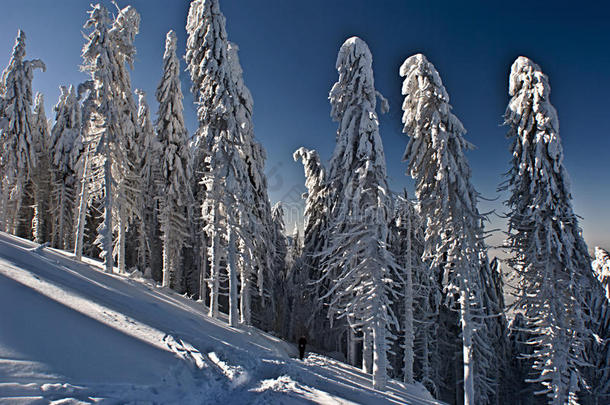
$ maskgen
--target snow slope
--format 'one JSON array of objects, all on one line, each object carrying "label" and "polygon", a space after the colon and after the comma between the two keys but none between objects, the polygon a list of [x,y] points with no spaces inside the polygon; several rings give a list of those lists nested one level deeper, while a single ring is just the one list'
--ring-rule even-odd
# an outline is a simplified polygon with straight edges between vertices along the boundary
[{"label": "snow slope", "polygon": [[253,328],[230,328],[225,322],[206,317],[206,309],[201,304],[155,286],[151,282],[102,273],[100,264],[94,261],[78,262],[69,255],[0,232],[0,404],[80,404],[84,403],[125,404],[439,404],[420,386],[408,386],[391,380],[385,393],[373,390],[368,376],[355,368],[313,353],[304,362],[291,358],[297,353],[293,346]]}]

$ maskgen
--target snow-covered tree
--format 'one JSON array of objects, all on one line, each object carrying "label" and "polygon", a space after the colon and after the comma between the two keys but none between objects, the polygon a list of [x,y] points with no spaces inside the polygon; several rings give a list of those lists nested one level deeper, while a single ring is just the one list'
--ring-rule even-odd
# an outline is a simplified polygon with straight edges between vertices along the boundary
[{"label": "snow-covered tree", "polygon": [[374,86],[371,54],[366,43],[359,38],[353,37],[346,40],[339,52],[336,65],[340,77],[330,91],[331,117],[339,123],[336,148],[332,158],[328,181],[332,191],[331,198],[329,245],[322,265],[325,270],[324,278],[330,278],[332,282],[328,295],[330,316],[346,317],[351,328],[364,334],[363,363],[365,368],[372,363],[373,384],[376,389],[384,389],[387,377],[387,356],[390,325],[398,322],[391,310],[393,290],[392,275],[396,270],[396,265],[387,245],[389,238],[388,224],[393,211],[387,183],[385,158],[378,126],[376,108],[378,93]]},{"label": "snow-covered tree", "polygon": [[[87,38],[82,54],[84,60],[83,69],[91,74],[96,110],[92,116],[89,125],[93,146],[89,151],[95,154],[90,158],[91,164],[90,176],[97,185],[96,191],[104,202],[104,221],[98,229],[98,237],[97,241],[101,248],[107,272],[113,272],[113,233],[116,223],[118,230],[118,242],[117,249],[120,271],[124,270],[124,254],[125,232],[127,224],[130,193],[126,189],[127,183],[133,178],[128,153],[134,137],[136,111],[132,96],[126,64],[131,64],[135,55],[133,41],[139,26],[139,15],[131,6],[121,9],[113,25],[107,10],[102,4],[96,4],[89,12],[89,18],[84,27],[91,30]],[[114,223],[113,216],[118,220]]]},{"label": "snow-covered tree", "polygon": [[50,157],[53,175],[52,192],[53,209],[51,214],[53,227],[51,241],[53,246],[68,250],[71,244],[76,210],[75,202],[77,198],[76,194],[78,187],[78,172],[77,163],[83,152],[81,111],[74,88],[61,86],[59,101],[54,107],[55,117],[55,122],[51,130],[50,151]]},{"label": "snow-covered tree", "polygon": [[604,249],[599,247],[595,247],[595,260],[591,263],[596,276],[603,287],[605,291],[606,298],[610,301],[610,254]]},{"label": "snow-covered tree", "polygon": [[0,206],[0,222],[4,230],[14,233],[17,228],[26,184],[33,174],[38,162],[34,136],[39,135],[34,133],[32,126],[33,114],[31,109],[33,100],[32,85],[34,69],[46,69],[45,64],[39,59],[25,60],[26,53],[25,44],[26,37],[24,32],[19,30],[8,66],[2,74],[1,81],[3,90],[0,132],[0,141],[2,145],[0,165],[2,177],[2,186]]},{"label": "snow-covered tree", "polygon": [[322,281],[321,262],[320,254],[326,246],[328,219],[329,215],[328,204],[328,190],[326,186],[326,172],[316,151],[302,147],[293,153],[294,161],[301,160],[304,166],[305,184],[307,191],[305,195],[305,218],[302,253],[299,262],[299,267],[295,269],[294,279],[302,293],[298,295],[297,300],[294,305],[297,310],[294,315],[295,321],[299,328],[309,331],[310,342],[315,345],[324,347],[322,338],[329,335],[330,326],[326,325],[323,303],[320,297],[324,296],[328,291],[330,280]]},{"label": "snow-covered tree", "polygon": [[180,79],[180,63],[176,55],[176,45],[177,39],[174,31],[169,31],[166,36],[165,51],[163,59],[163,76],[156,92],[156,98],[159,104],[156,125],[156,129],[160,146],[160,155],[161,163],[159,193],[159,220],[161,224],[163,247],[163,286],[169,287],[178,280],[182,278],[182,268],[181,257],[182,249],[189,235],[186,219],[187,207],[191,202],[190,185],[191,180],[190,153],[188,146],[188,136],[183,117],[183,98]]},{"label": "snow-covered tree", "polygon": [[37,165],[33,172],[31,180],[32,184],[34,203],[34,209],[32,225],[32,232],[35,242],[39,243],[43,243],[48,240],[50,223],[49,222],[49,199],[51,192],[51,178],[49,156],[49,126],[44,107],[44,98],[42,94],[38,93],[35,100],[32,125],[34,148],[37,155]]},{"label": "snow-covered tree", "polygon": [[434,66],[421,53],[406,59],[400,69],[400,75],[404,78],[402,93],[405,97],[403,105],[403,130],[410,138],[404,157],[409,163],[409,172],[416,182],[416,195],[420,203],[420,211],[426,222],[424,259],[428,261],[431,267],[439,270],[444,296],[444,304],[450,308],[459,307],[462,341],[464,388],[464,404],[486,403],[495,390],[488,373],[490,368],[494,366],[493,352],[488,346],[487,333],[483,319],[485,314],[483,281],[480,272],[485,265],[486,251],[483,239],[482,217],[477,210],[477,194],[470,181],[471,173],[464,151],[472,147],[464,138],[465,129],[456,116],[452,114],[448,95]]},{"label": "snow-covered tree", "polygon": [[135,258],[137,265],[143,273],[154,266],[159,248],[157,231],[158,227],[157,211],[157,202],[155,198],[158,194],[157,189],[157,182],[159,178],[158,163],[160,159],[159,146],[151,118],[150,108],[146,100],[146,95],[144,91],[136,88],[135,92],[138,97],[138,105],[136,126],[137,130],[134,145],[135,152],[134,170],[138,179],[136,184],[139,188],[139,192],[135,195],[135,204],[134,215],[131,220],[129,228],[136,237],[137,243],[134,247],[137,254]]},{"label": "snow-covered tree", "polygon": [[283,204],[279,202],[273,206],[272,211],[273,229],[272,240],[273,244],[272,251],[271,269],[269,277],[269,293],[271,305],[269,306],[270,310],[265,313],[272,328],[279,334],[284,335],[286,328],[289,309],[287,285],[288,269],[286,263],[288,247],[285,233],[284,214]]},{"label": "snow-covered tree", "polygon": [[528,343],[533,346],[533,371],[537,374],[530,381],[545,386],[538,394],[546,394],[549,402],[554,404],[575,403],[578,392],[583,385],[580,372],[585,365],[585,343],[588,338],[587,293],[594,287],[590,259],[571,202],[571,195],[567,172],[563,164],[563,154],[559,133],[559,125],[556,111],[550,102],[550,88],[548,79],[536,64],[524,57],[519,57],[512,65],[509,81],[510,100],[505,115],[505,122],[510,128],[507,136],[511,139],[511,165],[504,188],[512,193],[506,203],[509,210],[509,236],[506,243],[512,254],[510,265],[518,272],[520,279],[516,308],[523,313],[532,337]]},{"label": "snow-covered tree", "polygon": [[415,380],[422,382],[433,395],[437,396],[442,382],[439,378],[439,369],[447,366],[440,364],[437,347],[438,309],[440,298],[440,291],[438,287],[437,276],[422,260],[424,248],[424,224],[416,209],[415,204],[408,199],[405,190],[404,195],[395,196],[394,211],[391,229],[391,249],[402,275],[401,291],[403,295],[395,302],[395,311],[400,317],[400,325],[399,334],[401,338],[398,354],[402,355],[394,361],[394,368],[406,383],[411,383]]},{"label": "snow-covered tree", "polygon": [[247,122],[249,115],[245,114],[243,97],[247,93],[236,85],[241,80],[235,77],[235,67],[231,61],[225,26],[225,19],[219,8],[218,0],[196,0],[191,3],[187,24],[188,37],[186,59],[193,84],[192,89],[198,104],[199,129],[194,144],[194,168],[204,188],[197,193],[198,201],[201,205],[204,228],[208,242],[204,240],[204,246],[209,245],[208,259],[209,263],[210,315],[218,316],[218,299],[220,291],[221,262],[226,251],[226,264],[229,282],[229,324],[235,326],[238,321],[238,274],[241,279],[241,323],[250,324],[250,306],[249,285],[254,264],[256,244],[254,237],[257,219],[254,208],[257,202],[250,177],[252,173],[249,161],[253,156],[247,147],[254,142],[247,138],[252,135],[251,123]]},{"label": "snow-covered tree", "polygon": [[243,80],[243,71],[240,64],[238,54],[239,47],[229,41],[227,51],[227,56],[231,72],[231,76],[237,97],[235,109],[235,115],[241,139],[242,155],[248,170],[248,192],[252,197],[253,204],[250,208],[250,220],[248,228],[250,242],[245,245],[251,245],[247,255],[252,263],[242,267],[241,284],[241,296],[247,298],[240,301],[244,307],[242,311],[242,316],[245,323],[250,324],[250,304],[251,276],[248,269],[256,270],[258,292],[264,303],[264,283],[266,279],[272,277],[264,270],[271,269],[269,252],[272,248],[272,236],[274,229],[271,208],[267,191],[267,181],[264,171],[266,156],[265,150],[260,143],[255,140],[252,118],[253,108],[253,102],[251,94]]}]

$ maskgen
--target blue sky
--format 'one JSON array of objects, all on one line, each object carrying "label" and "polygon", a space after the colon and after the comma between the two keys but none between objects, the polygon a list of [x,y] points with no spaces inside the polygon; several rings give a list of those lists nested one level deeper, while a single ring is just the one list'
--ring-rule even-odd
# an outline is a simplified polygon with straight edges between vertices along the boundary
[{"label": "blue sky", "polygon": [[[324,160],[329,160],[334,146],[336,123],[331,121],[328,93],[337,76],[334,66],[339,46],[350,36],[357,35],[367,42],[372,52],[377,89],[390,100],[390,112],[380,117],[380,129],[385,148],[391,187],[397,191],[404,187],[412,189],[412,182],[405,174],[406,164],[400,160],[408,139],[401,132],[401,104],[399,66],[406,57],[421,52],[436,66],[450,95],[454,111],[468,130],[467,139],[478,147],[467,155],[472,166],[474,184],[483,197],[496,201],[481,201],[480,210],[503,212],[501,201],[507,197],[495,192],[510,159],[502,118],[508,100],[507,85],[510,65],[517,56],[524,55],[534,60],[550,78],[552,90],[551,100],[558,111],[566,165],[571,177],[575,211],[583,217],[581,224],[589,246],[600,245],[610,249],[610,166],[608,155],[610,148],[610,5],[589,1],[572,2],[554,1],[471,2],[390,0],[313,0],[300,2],[283,0],[221,0],[221,8],[226,17],[228,38],[239,45],[245,80],[253,95],[255,104],[254,119],[256,135],[267,150],[267,170],[272,201],[296,202],[304,190],[302,165],[292,162],[292,152],[300,146],[317,149]],[[0,17],[0,66],[6,67],[18,28],[26,31],[28,58],[43,58],[48,68],[46,73],[36,72],[34,87],[45,94],[48,117],[53,118],[52,108],[59,95],[58,85],[77,84],[87,78],[79,70],[81,49],[84,42],[81,34],[90,2],[81,0],[54,0],[2,1]],[[132,76],[133,86],[147,90],[149,102],[155,112],[154,92],[160,77],[165,33],[172,28],[178,33],[180,52],[184,50],[188,1],[136,0],[118,2],[120,6],[132,4],[143,16],[140,33],[136,40],[138,54]],[[187,73],[182,77],[187,125],[192,132],[197,126]],[[503,221],[492,214],[490,228],[503,228]],[[502,239],[497,232],[492,242]]]}]

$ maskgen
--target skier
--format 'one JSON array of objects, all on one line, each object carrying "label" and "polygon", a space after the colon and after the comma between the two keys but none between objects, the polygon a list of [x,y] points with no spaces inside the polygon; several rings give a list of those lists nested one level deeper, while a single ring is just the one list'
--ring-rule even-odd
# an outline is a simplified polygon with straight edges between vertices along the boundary
[{"label": "skier", "polygon": [[300,360],[303,360],[304,358],[305,353],[305,349],[307,342],[307,340],[305,336],[304,335],[299,338],[298,342],[299,354]]}]

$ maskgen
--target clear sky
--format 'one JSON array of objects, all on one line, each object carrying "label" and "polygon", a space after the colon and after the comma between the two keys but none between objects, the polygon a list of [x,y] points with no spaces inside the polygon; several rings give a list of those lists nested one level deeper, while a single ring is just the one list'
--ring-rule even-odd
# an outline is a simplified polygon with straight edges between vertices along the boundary
[{"label": "clear sky", "polygon": [[[221,0],[221,8],[226,17],[228,38],[239,45],[245,81],[254,96],[254,120],[256,136],[267,149],[270,199],[288,202],[289,223],[297,216],[290,208],[305,189],[302,165],[292,162],[292,152],[300,146],[317,149],[326,162],[333,152],[337,124],[331,121],[328,92],[338,76],[334,66],[339,46],[350,36],[357,35],[367,42],[372,52],[377,89],[390,100],[390,112],[380,117],[380,129],[385,149],[391,188],[396,191],[414,184],[405,174],[406,165],[400,160],[408,139],[401,132],[401,104],[399,66],[406,57],[421,52],[436,66],[450,95],[454,111],[468,130],[467,139],[478,147],[468,155],[472,168],[475,187],[489,202],[481,201],[480,210],[502,213],[504,196],[495,192],[510,159],[502,117],[508,100],[507,87],[510,66],[517,56],[524,55],[538,63],[549,77],[552,89],[551,101],[558,110],[566,165],[571,177],[575,211],[582,217],[581,225],[590,248],[597,245],[610,247],[610,4],[601,1],[528,1],[492,2],[488,1],[334,0]],[[47,73],[35,72],[34,88],[45,94],[48,118],[53,118],[52,108],[59,95],[59,84],[77,84],[88,78],[79,71],[81,49],[84,42],[81,33],[90,1],[80,0],[25,0],[15,1],[1,0],[0,5],[0,66],[6,67],[18,28],[26,31],[28,58],[42,58],[47,64]],[[152,109],[156,111],[154,92],[160,78],[165,34],[170,29],[177,31],[180,53],[184,52],[186,20],[189,2],[173,0],[120,0],[120,7],[131,4],[140,12],[142,19],[140,33],[136,40],[138,55],[132,75],[133,86],[147,91]],[[197,126],[187,73],[183,77],[186,122],[191,133]],[[493,214],[490,229],[503,227],[503,221]],[[498,231],[491,242],[498,242],[502,236]],[[115,8],[105,1],[110,11]]]}]

